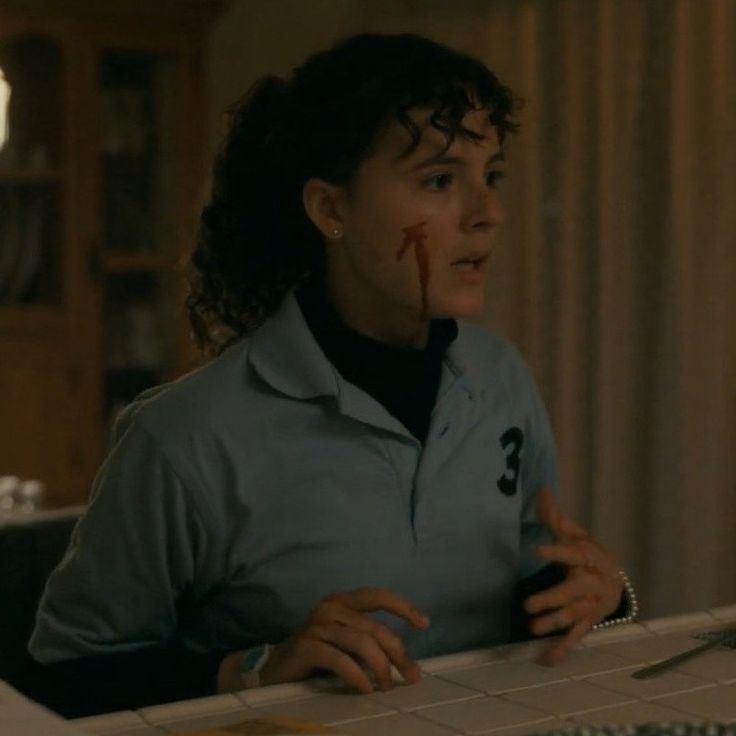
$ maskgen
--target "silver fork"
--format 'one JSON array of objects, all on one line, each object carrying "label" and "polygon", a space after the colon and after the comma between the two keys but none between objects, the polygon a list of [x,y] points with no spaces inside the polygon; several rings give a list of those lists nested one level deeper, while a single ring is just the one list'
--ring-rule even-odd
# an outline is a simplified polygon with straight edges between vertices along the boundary
[{"label": "silver fork", "polygon": [[733,641],[736,642],[736,628],[726,628],[708,641],[693,648],[647,667],[636,671],[631,676],[636,679],[645,679],[661,673],[695,657],[702,653]]}]

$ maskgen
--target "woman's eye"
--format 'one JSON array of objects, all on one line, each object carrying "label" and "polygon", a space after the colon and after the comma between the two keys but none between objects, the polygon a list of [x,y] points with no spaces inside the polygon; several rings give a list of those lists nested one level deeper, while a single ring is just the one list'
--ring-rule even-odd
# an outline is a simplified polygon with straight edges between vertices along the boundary
[{"label": "woman's eye", "polygon": [[500,182],[504,178],[505,174],[501,171],[491,171],[487,173],[486,180],[488,185],[495,188]]},{"label": "woman's eye", "polygon": [[452,174],[437,174],[426,179],[424,183],[427,188],[437,190],[442,190],[448,187],[452,180]]}]

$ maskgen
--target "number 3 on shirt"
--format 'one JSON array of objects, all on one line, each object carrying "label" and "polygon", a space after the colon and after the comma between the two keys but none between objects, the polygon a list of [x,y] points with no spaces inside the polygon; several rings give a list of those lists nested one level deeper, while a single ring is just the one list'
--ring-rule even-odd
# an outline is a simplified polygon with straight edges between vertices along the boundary
[{"label": "number 3 on shirt", "polygon": [[513,495],[517,491],[521,465],[520,456],[520,452],[523,446],[524,438],[522,431],[517,427],[511,427],[502,434],[500,438],[500,443],[506,455],[506,472],[497,480],[497,485],[499,489],[504,495],[509,496]]}]

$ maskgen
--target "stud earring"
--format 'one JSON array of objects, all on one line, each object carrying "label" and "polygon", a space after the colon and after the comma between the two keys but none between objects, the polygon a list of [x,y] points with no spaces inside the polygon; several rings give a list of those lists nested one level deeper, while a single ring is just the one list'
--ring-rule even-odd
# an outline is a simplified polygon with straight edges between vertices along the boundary
[{"label": "stud earring", "polygon": [[343,236],[341,230],[336,228],[332,231],[332,235],[334,239],[338,239]]}]

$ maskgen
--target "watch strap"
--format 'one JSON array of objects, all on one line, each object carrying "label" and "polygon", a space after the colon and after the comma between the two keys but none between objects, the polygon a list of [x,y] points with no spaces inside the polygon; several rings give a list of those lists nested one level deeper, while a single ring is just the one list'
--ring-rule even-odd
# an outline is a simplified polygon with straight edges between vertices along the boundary
[{"label": "watch strap", "polygon": [[241,678],[244,689],[250,689],[260,687],[260,671],[267,661],[273,647],[269,644],[263,644],[245,651],[241,659],[240,668]]}]

